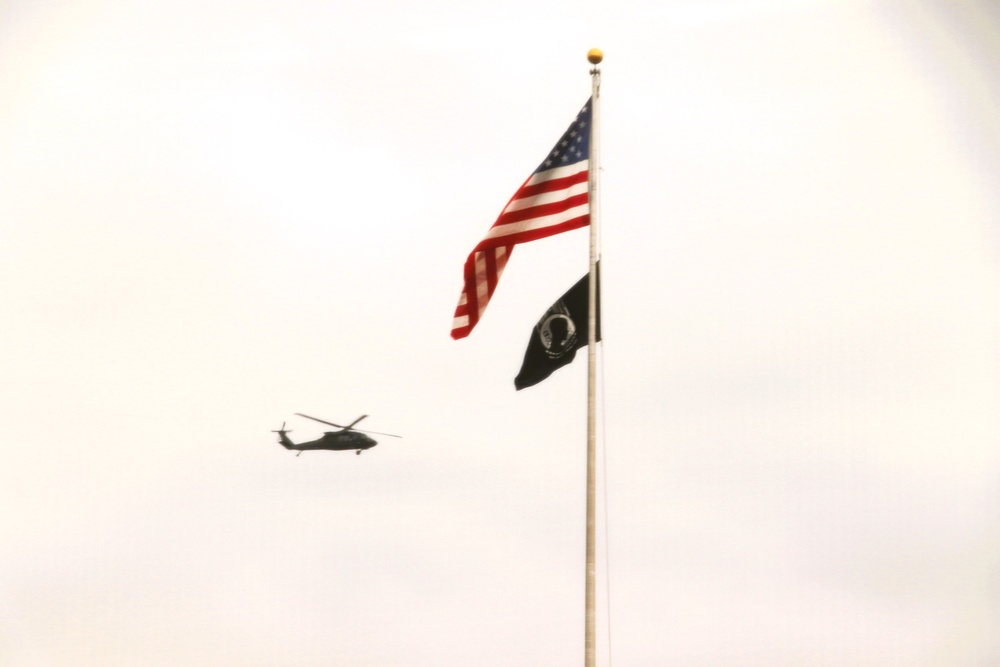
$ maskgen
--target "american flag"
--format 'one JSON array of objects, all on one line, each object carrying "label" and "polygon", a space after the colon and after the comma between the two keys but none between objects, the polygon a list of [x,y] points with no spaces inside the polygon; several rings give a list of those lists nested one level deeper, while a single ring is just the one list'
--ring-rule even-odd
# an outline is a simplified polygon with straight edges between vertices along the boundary
[{"label": "american flag", "polygon": [[574,121],[545,159],[515,193],[485,237],[472,251],[464,265],[464,285],[454,316],[451,336],[455,339],[467,337],[481,317],[516,244],[539,239],[588,225],[590,219],[588,187],[589,170],[589,140],[591,117],[591,105],[589,99]]}]

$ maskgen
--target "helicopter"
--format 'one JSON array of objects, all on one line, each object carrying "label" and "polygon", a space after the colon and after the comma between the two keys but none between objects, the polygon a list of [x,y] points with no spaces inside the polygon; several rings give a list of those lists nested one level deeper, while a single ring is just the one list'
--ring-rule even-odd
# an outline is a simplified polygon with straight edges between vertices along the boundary
[{"label": "helicopter", "polygon": [[300,413],[294,413],[299,416],[342,429],[338,431],[327,431],[320,439],[295,444],[286,434],[292,431],[285,429],[284,421],[280,430],[271,431],[278,434],[279,444],[290,450],[298,450],[297,456],[301,455],[302,451],[313,450],[332,450],[337,451],[356,450],[356,454],[360,455],[363,450],[369,449],[377,445],[376,441],[366,434],[370,433],[376,435],[400,438],[401,436],[370,431],[362,431],[353,427],[368,415],[360,416],[347,426],[343,426],[307,415]]}]

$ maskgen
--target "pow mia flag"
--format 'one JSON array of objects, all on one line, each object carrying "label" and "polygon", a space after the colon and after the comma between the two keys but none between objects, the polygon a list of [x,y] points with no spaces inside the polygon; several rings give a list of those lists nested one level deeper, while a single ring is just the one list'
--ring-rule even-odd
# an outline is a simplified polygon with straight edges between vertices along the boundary
[{"label": "pow mia flag", "polygon": [[[572,362],[578,349],[588,344],[588,300],[589,272],[550,307],[533,328],[520,371],[514,381],[517,390],[534,385],[546,379],[556,370]],[[599,272],[598,268],[596,341],[601,341]]]}]

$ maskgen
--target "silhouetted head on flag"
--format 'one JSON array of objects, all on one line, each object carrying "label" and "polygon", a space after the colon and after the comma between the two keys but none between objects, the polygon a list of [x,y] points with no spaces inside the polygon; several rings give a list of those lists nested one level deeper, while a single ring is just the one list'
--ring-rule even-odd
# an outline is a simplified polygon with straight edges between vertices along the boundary
[{"label": "silhouetted head on flag", "polygon": [[554,357],[560,357],[571,349],[576,339],[576,328],[571,318],[567,315],[560,313],[556,313],[546,319],[539,332],[544,346],[548,355]]}]

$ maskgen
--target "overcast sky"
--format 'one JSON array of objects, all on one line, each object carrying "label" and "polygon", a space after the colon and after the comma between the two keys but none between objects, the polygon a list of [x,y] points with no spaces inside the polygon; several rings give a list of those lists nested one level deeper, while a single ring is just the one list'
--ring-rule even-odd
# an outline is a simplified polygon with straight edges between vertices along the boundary
[{"label": "overcast sky", "polygon": [[[461,342],[449,338],[465,258],[591,95],[587,49],[603,48],[601,228],[604,320],[602,418],[598,663],[603,666],[966,667],[1000,664],[1000,39],[1000,14],[985,1],[874,2],[673,0],[458,2],[191,0],[167,2],[8,0],[0,6],[0,659],[4,666],[481,667],[583,663],[586,358],[517,393],[512,386],[534,321],[587,270],[585,229],[518,247],[478,328]],[[323,431],[296,411],[400,434],[365,452],[286,452],[269,432],[287,421],[296,442]]]}]

